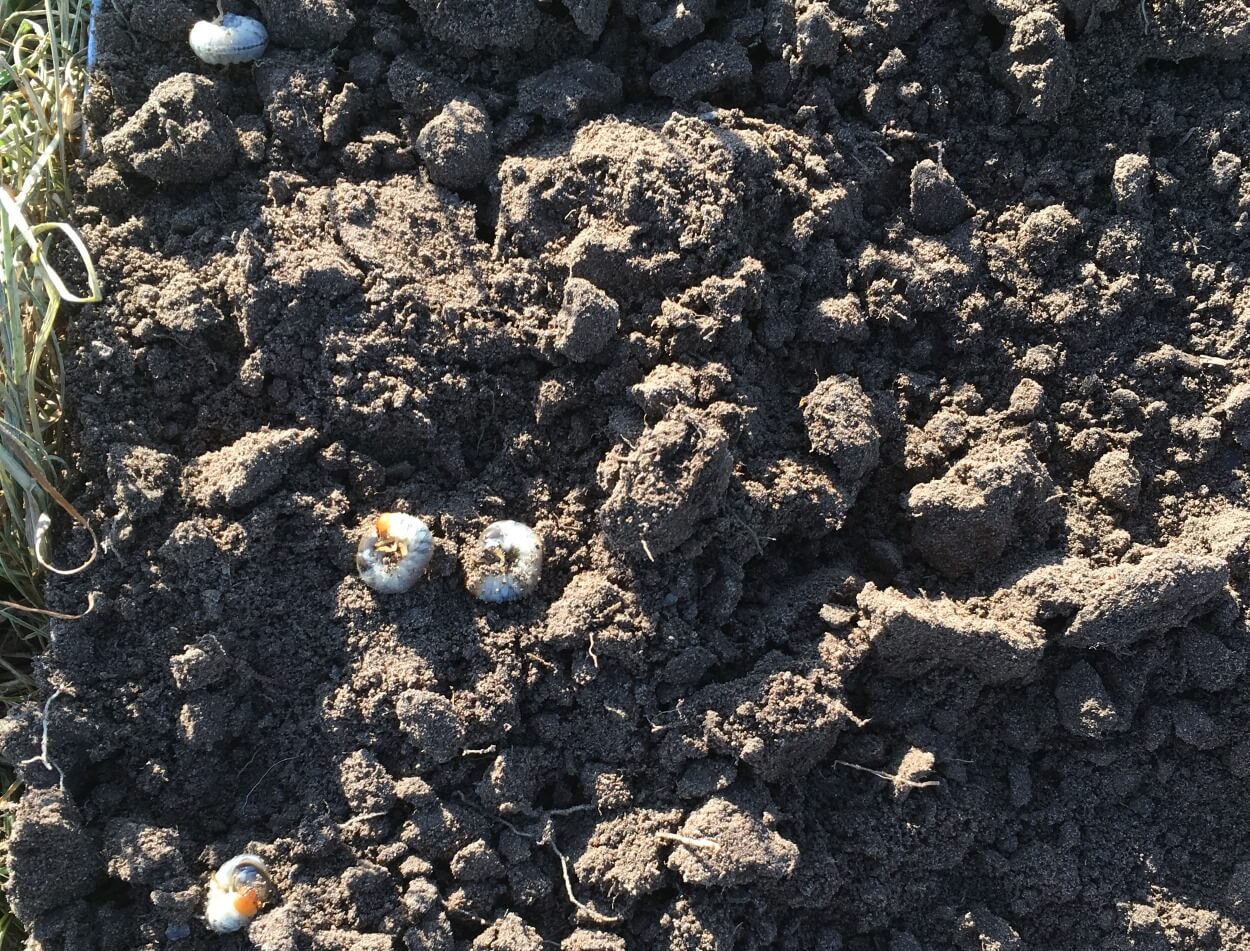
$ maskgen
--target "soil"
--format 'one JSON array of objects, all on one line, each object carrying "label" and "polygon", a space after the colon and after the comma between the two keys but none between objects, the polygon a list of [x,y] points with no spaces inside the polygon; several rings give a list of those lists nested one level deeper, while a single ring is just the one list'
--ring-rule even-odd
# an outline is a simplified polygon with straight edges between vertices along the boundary
[{"label": "soil", "polygon": [[[86,617],[58,622],[38,672],[46,693],[3,721],[0,750],[27,783],[13,829],[10,896],[43,951],[160,948],[313,951],[869,949],[1250,949],[1250,689],[1245,601],[1250,595],[1250,166],[1250,10],[1244,2],[938,0],[258,0],[273,45],[256,65],[214,68],[192,59],[185,34],[209,2],[122,0],[101,5],[78,217],[106,280],[107,301],[76,316],[67,347],[77,504],[97,525],[105,549],[91,570],[49,583],[51,606]],[[482,604],[465,591],[462,563],[487,523],[506,517],[533,525],[546,547],[539,588],[517,604]],[[406,595],[376,595],[355,574],[360,526],[385,510],[418,514],[436,536],[429,575]],[[282,899],[236,936],[211,935],[201,917],[208,875],[242,850],[265,857]],[[80,561],[89,542],[66,524],[55,561]]]}]

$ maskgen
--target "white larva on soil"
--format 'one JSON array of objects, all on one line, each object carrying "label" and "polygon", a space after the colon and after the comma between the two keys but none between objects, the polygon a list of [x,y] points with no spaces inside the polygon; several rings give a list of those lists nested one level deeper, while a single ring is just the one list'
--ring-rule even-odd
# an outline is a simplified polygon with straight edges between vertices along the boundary
[{"label": "white larva on soil", "polygon": [[214,65],[228,65],[254,61],[265,53],[269,35],[263,24],[252,18],[234,14],[223,14],[212,21],[199,21],[192,28],[189,39],[192,50],[202,61]]},{"label": "white larva on soil", "polygon": [[371,588],[380,593],[391,594],[402,593],[412,588],[425,572],[433,554],[433,541],[431,532],[425,522],[414,516],[402,513],[385,513],[370,520],[357,549],[356,566],[362,580]]},{"label": "white larva on soil", "polygon": [[493,603],[511,602],[525,597],[537,587],[541,575],[543,556],[542,542],[531,527],[517,521],[506,520],[491,523],[481,536],[476,547],[466,554],[466,580],[469,590],[481,600]]},{"label": "white larva on soil", "polygon": [[276,900],[277,894],[263,859],[254,854],[239,854],[223,864],[210,880],[205,915],[208,926],[214,932],[224,934],[241,930],[263,909]]}]

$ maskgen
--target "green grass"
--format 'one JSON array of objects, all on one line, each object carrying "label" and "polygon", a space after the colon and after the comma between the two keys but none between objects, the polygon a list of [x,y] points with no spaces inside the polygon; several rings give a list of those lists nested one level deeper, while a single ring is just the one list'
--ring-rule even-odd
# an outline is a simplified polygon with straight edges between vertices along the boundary
[{"label": "green grass", "polygon": [[[0,710],[32,697],[35,689],[28,661],[46,644],[46,612],[41,593],[46,572],[69,573],[84,569],[86,564],[65,569],[48,564],[48,529],[54,509],[59,507],[90,532],[89,526],[56,489],[66,473],[59,453],[65,412],[59,337],[64,305],[100,300],[100,287],[91,258],[79,234],[66,223],[72,207],[70,161],[76,142],[88,4],[83,0],[0,0]],[[4,849],[13,816],[10,806],[17,791],[6,772],[0,778],[7,791],[0,798],[0,881],[9,873]],[[0,951],[21,945],[20,925],[0,898]]]}]

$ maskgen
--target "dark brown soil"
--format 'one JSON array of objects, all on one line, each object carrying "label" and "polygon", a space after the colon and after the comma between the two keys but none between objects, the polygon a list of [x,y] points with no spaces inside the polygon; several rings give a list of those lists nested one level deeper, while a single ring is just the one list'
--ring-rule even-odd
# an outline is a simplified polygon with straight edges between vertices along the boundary
[{"label": "dark brown soil", "polygon": [[[0,753],[24,765],[9,894],[43,950],[258,947],[270,951],[921,949],[1250,949],[1250,681],[1246,679],[1250,533],[1250,109],[1250,7],[1226,2],[839,0],[258,0],[275,42],[255,67],[209,68],[191,58],[185,30],[210,2],[117,0],[101,10],[80,218],[107,284],[107,302],[78,315],[68,351],[78,503],[108,541],[96,568],[50,585],[52,606],[90,616],[59,623],[39,671],[47,692],[47,766],[39,759],[44,701],[17,710],[0,728]],[[526,520],[547,545],[540,589],[517,606],[485,606],[465,592],[460,555],[488,522]],[[354,574],[358,526],[386,509],[420,514],[437,538],[429,577],[407,595],[377,597]],[[205,881],[220,861],[246,848],[267,858],[283,899],[240,936],[211,936],[201,920]],[[80,558],[86,542],[66,527],[57,561]]]}]

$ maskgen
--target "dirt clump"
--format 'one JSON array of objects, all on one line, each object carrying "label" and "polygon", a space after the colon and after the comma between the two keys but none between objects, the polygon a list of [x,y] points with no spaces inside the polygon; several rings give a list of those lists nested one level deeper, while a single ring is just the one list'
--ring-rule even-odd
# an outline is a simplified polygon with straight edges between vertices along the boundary
[{"label": "dirt clump", "polygon": [[27,921],[35,921],[47,910],[71,903],[90,894],[103,870],[96,844],[83,826],[81,817],[68,797],[58,789],[32,790],[23,800],[22,810],[9,835],[8,853],[20,868],[9,879],[6,892],[15,913]]},{"label": "dirt clump", "polygon": [[604,488],[610,490],[601,515],[606,534],[614,546],[652,560],[673,550],[691,538],[702,521],[714,514],[727,487],[733,463],[729,434],[710,417],[699,418],[688,412],[670,415],[648,430],[631,452],[604,473]]},{"label": "dirt clump", "polygon": [[722,887],[782,879],[794,873],[797,867],[799,850],[795,844],[769,828],[769,816],[759,816],[726,799],[717,797],[690,814],[679,830],[683,838],[667,862],[687,884],[706,887]]},{"label": "dirt clump", "polygon": [[910,491],[905,504],[913,519],[913,543],[928,563],[941,573],[953,576],[968,574],[998,559],[1013,542],[1038,545],[1059,512],[1052,498],[1054,483],[1031,450],[1024,445],[1004,447],[986,446],[969,453],[941,478],[915,487]]},{"label": "dirt clump", "polygon": [[293,464],[312,447],[314,433],[306,430],[261,430],[247,435],[224,449],[204,454],[184,472],[188,496],[204,507],[212,507],[219,504],[235,508],[242,507],[258,501],[280,484]]},{"label": "dirt clump", "polygon": [[467,100],[454,99],[422,128],[416,140],[416,147],[429,173],[431,182],[451,188],[465,188],[478,184],[490,170],[491,135],[489,119],[479,105]]},{"label": "dirt clump", "polygon": [[184,73],[170,78],[156,87],[145,104],[127,123],[107,137],[102,147],[118,161],[141,176],[162,183],[200,183],[222,176],[234,167],[238,151],[236,129],[220,107],[218,86],[208,78]]}]

